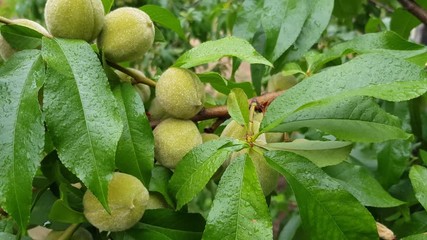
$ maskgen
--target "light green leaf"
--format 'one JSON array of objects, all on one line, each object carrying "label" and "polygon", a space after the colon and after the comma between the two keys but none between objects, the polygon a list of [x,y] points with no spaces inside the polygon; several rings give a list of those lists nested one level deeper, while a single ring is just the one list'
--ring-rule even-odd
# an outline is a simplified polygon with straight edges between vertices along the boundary
[{"label": "light green leaf", "polygon": [[379,54],[366,54],[360,56],[349,62],[339,66],[333,67],[306,79],[288,90],[271,103],[263,120],[261,127],[262,131],[282,131],[285,127],[284,121],[291,113],[325,100],[337,101],[355,96],[369,96],[390,101],[403,101],[411,99],[421,95],[427,91],[427,75],[421,67],[401,59],[396,58],[389,55]]},{"label": "light green leaf", "polygon": [[319,240],[328,239],[365,239],[369,240],[378,238],[375,221],[367,209],[366,209],[349,193],[336,181],[330,177],[315,165],[305,158],[293,153],[277,151],[270,151],[265,154],[268,163],[283,175],[294,191],[305,232],[309,235],[309,239]]},{"label": "light green leaf", "polygon": [[267,58],[273,61],[277,60],[296,40],[302,28],[307,16],[307,1],[291,0],[277,0],[271,1],[247,0],[242,3],[242,9],[237,16],[236,22],[233,29],[233,35],[251,41],[256,33],[262,27],[266,35],[265,52]]},{"label": "light green leaf", "polygon": [[239,88],[234,88],[236,89],[232,89],[227,99],[227,108],[228,112],[233,120],[234,120],[241,125],[244,125],[247,129],[249,122],[249,106],[248,99],[246,95],[243,90]]},{"label": "light green leaf", "polygon": [[319,70],[324,64],[340,57],[346,54],[355,53],[361,54],[364,53],[375,53],[390,54],[398,58],[402,58],[407,59],[426,52],[427,48],[423,46],[405,40],[395,33],[390,31],[382,31],[384,32],[365,34],[351,40],[334,46],[329,50],[322,54],[315,55],[311,57],[306,57],[309,64],[309,72],[313,73]]},{"label": "light green leaf", "polygon": [[38,48],[41,44],[41,38],[44,35],[33,29],[24,26],[12,24],[10,25],[5,25],[1,26],[1,34],[12,47],[17,50],[30,49]]},{"label": "light green leaf", "polygon": [[220,181],[211,211],[208,216],[205,230],[203,234],[203,239],[221,239],[225,240],[232,239],[272,239],[272,221],[257,175],[254,164],[246,153],[233,160],[224,173]]},{"label": "light green leaf", "polygon": [[426,184],[427,180],[427,169],[424,167],[417,165],[413,165],[415,166],[412,166],[410,171],[409,176],[410,179],[415,192],[415,195],[417,199],[426,210],[427,208],[427,188]]},{"label": "light green leaf", "polygon": [[196,147],[186,154],[183,159],[179,162],[169,183],[169,187],[172,193],[176,196],[177,202],[177,209],[181,209],[185,204],[192,200],[194,196],[202,190],[217,170],[229,156],[231,149],[226,147],[233,147],[233,142],[229,139],[220,139],[216,140],[210,141]]},{"label": "light green leaf", "polygon": [[123,127],[115,99],[109,87],[107,78],[97,56],[88,43],[78,40],[52,39],[43,38],[43,57],[47,64],[47,77],[44,89],[44,108],[46,115],[46,124],[61,161],[69,169],[89,188],[105,207],[107,207],[107,199],[108,183],[115,168],[115,156],[118,142],[122,133]]},{"label": "light green leaf", "polygon": [[301,57],[316,43],[327,26],[331,17],[334,4],[334,0],[304,0],[307,1],[308,9],[307,8],[308,15],[305,21],[302,29],[292,48],[291,47],[285,56],[285,61],[288,62],[297,60]]},{"label": "light green leaf", "polygon": [[384,111],[372,98],[355,96],[345,99],[341,99],[337,101],[332,100],[319,102],[303,109],[292,114],[286,119],[282,130],[288,132],[297,130],[303,127],[310,127],[315,128],[333,135],[342,140],[357,142],[381,142],[393,139],[407,139],[412,136],[405,132],[401,127],[400,119]]},{"label": "light green leaf", "polygon": [[148,119],[145,113],[144,105],[139,95],[131,84],[124,83],[119,85],[118,85],[113,89],[113,93],[118,103],[119,109],[121,111],[122,121],[124,126],[122,135],[118,143],[115,162],[118,169],[123,172],[133,175],[142,181],[148,187],[151,176],[151,171],[154,164],[154,139],[151,127]]},{"label": "light green leaf", "polygon": [[110,12],[111,8],[114,3],[114,0],[102,0],[103,6],[104,6],[104,10],[105,14],[108,14]]},{"label": "light green leaf", "polygon": [[335,166],[330,166],[323,169],[328,175],[338,180],[341,185],[356,198],[365,206],[384,208],[395,207],[404,204],[404,202],[392,197],[389,193],[385,191],[376,179],[372,176],[368,170],[360,166],[344,162],[340,164]]},{"label": "light green leaf", "polygon": [[223,57],[227,56],[231,56],[239,58],[242,60],[252,64],[263,64],[269,66],[273,65],[261,55],[252,47],[250,43],[242,39],[234,37],[226,37],[221,39],[212,41],[205,42],[194,48],[184,53],[181,57],[177,59],[174,65],[175,67],[188,68],[216,61]]},{"label": "light green leaf", "polygon": [[295,153],[308,159],[318,166],[318,167],[322,167],[339,164],[347,159],[352,148],[352,142],[330,141],[311,141],[303,139],[298,139],[292,142],[269,143],[264,146],[262,146],[270,150],[281,150]]},{"label": "light green leaf", "polygon": [[145,5],[139,8],[150,16],[151,20],[159,24],[176,32],[179,36],[181,38],[185,40],[186,39],[185,34],[183,30],[179,21],[174,14],[169,11],[169,10],[156,5]]},{"label": "light green leaf", "polygon": [[38,100],[38,93],[43,83],[45,77],[44,67],[39,50],[29,50],[17,53],[4,64],[0,68],[0,144],[0,205],[12,216],[19,226],[20,230],[24,233],[30,217],[30,211],[32,200],[32,181],[42,158],[45,130]]}]

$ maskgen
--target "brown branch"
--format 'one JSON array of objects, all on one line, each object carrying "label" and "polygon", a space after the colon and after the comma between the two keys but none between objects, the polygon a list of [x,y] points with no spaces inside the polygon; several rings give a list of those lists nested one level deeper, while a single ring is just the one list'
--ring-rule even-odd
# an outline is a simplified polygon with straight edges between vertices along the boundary
[{"label": "brown branch", "polygon": [[422,22],[425,24],[427,24],[427,11],[420,6],[415,2],[411,0],[398,0],[398,1],[405,9],[411,13],[416,17]]},{"label": "brown branch", "polygon": [[116,69],[122,72],[131,77],[135,80],[136,83],[141,83],[154,87],[156,86],[156,82],[154,80],[150,79],[145,76],[140,72],[134,69],[124,67],[118,64],[113,62],[107,61],[107,64]]},{"label": "brown branch", "polygon": [[[225,106],[216,106],[218,107],[206,108],[202,109],[198,114],[191,119],[193,121],[198,121],[216,118],[229,118],[230,116],[228,113],[227,107]],[[277,91],[279,92],[275,92],[267,93],[261,96],[256,97],[249,99],[248,103],[256,102],[258,110],[260,110],[264,111],[264,110],[271,102],[272,101],[284,92],[285,91]],[[150,124],[152,128],[154,128],[161,122],[159,121],[151,121]]]}]

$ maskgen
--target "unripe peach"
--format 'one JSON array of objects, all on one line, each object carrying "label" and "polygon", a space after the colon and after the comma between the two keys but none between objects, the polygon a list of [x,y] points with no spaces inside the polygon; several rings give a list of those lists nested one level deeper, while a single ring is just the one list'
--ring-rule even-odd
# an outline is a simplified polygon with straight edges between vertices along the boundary
[{"label": "unripe peach", "polygon": [[132,175],[115,172],[109,184],[108,189],[108,203],[111,210],[111,215],[107,212],[98,200],[89,190],[85,193],[83,198],[84,214],[88,221],[97,228],[102,231],[123,231],[130,228],[140,220],[146,209],[149,198],[149,193],[141,181]]},{"label": "unripe peach", "polygon": [[123,7],[115,10],[106,15],[104,25],[98,40],[98,45],[108,60],[115,62],[129,61],[134,60],[141,59],[147,51],[151,48],[154,41],[155,32],[154,25],[149,16],[140,9],[128,7]]},{"label": "unripe peach", "polygon": [[50,33],[55,37],[73,39],[80,39],[91,42],[98,37],[104,23],[104,8],[101,0],[47,0],[45,8],[45,18],[47,27]]},{"label": "unripe peach", "polygon": [[167,113],[176,118],[183,119],[189,119],[196,115],[202,108],[205,100],[204,86],[196,74],[186,69],[171,67],[162,74],[159,79],[156,86],[156,95],[158,100]]},{"label": "unripe peach", "polygon": [[185,120],[169,118],[161,122],[153,131],[155,143],[155,157],[158,162],[164,166],[169,168],[174,169],[178,163],[184,156],[186,154],[195,147],[200,144],[202,144],[202,138],[196,126],[193,122],[189,120]]}]

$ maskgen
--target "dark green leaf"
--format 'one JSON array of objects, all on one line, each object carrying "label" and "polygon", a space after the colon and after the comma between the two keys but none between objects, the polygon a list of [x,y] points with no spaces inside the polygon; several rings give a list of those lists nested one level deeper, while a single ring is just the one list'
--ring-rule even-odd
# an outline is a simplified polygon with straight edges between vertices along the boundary
[{"label": "dark green leaf", "polygon": [[168,191],[168,184],[171,177],[172,176],[172,172],[167,168],[162,166],[155,166],[152,171],[152,177],[150,181],[149,187],[149,191],[154,191],[160,193],[164,198],[170,207],[171,206],[175,206],[175,205]]},{"label": "dark green leaf", "polygon": [[5,25],[1,26],[1,34],[12,47],[17,50],[30,49],[38,48],[41,44],[41,39],[43,35],[37,31],[33,29],[24,26],[12,24],[10,25]]},{"label": "dark green leaf", "polygon": [[393,139],[409,139],[411,135],[402,130],[400,119],[386,112],[376,103],[374,99],[367,97],[350,97],[352,98],[343,99],[339,101],[327,101],[319,102],[303,109],[292,114],[285,120],[284,131],[292,131],[297,130],[303,127],[310,127],[315,128],[333,135],[342,140],[357,142],[381,142]]},{"label": "dark green leaf", "polygon": [[103,6],[104,6],[104,10],[105,14],[108,14],[110,12],[111,8],[114,3],[114,0],[102,0]]},{"label": "dark green leaf", "polygon": [[247,129],[249,122],[249,106],[248,99],[246,95],[242,89],[237,88],[233,89],[232,89],[227,99],[227,108],[228,112],[233,120],[234,120],[241,125],[245,126]]},{"label": "dark green leaf", "polygon": [[176,212],[170,209],[158,209],[154,210],[147,210],[141,220],[142,224],[137,226],[137,228],[148,229],[164,235],[172,239],[183,240],[194,240],[201,239],[202,233],[205,226],[205,221],[201,215],[197,213],[188,213]]},{"label": "dark green leaf", "polygon": [[116,165],[120,171],[133,175],[142,181],[148,187],[151,176],[151,172],[154,162],[154,140],[152,130],[148,119],[145,113],[144,105],[139,95],[131,84],[124,83],[115,87],[113,91],[121,112],[122,120],[124,126],[122,134],[117,147],[116,158]]},{"label": "dark green leaf", "polygon": [[47,64],[47,78],[44,90],[44,106],[46,114],[46,123],[61,161],[69,169],[89,188],[105,207],[107,207],[107,199],[108,183],[115,168],[115,156],[118,142],[122,133],[123,127],[115,99],[109,87],[107,78],[99,61],[89,44],[83,41],[59,39],[51,39],[43,38],[43,56]]},{"label": "dark green leaf", "polygon": [[43,61],[38,50],[30,50],[17,53],[4,64],[0,68],[0,144],[0,204],[15,220],[18,224],[21,231],[25,231],[30,215],[32,188],[32,181],[42,158],[45,130],[43,124],[42,115],[38,100],[38,93],[43,83],[45,77]]},{"label": "dark green leaf", "polygon": [[385,189],[387,189],[394,184],[398,183],[399,180],[404,172],[407,168],[409,159],[410,159],[412,146],[412,141],[408,140],[395,140],[379,143],[376,147],[378,153],[377,156],[378,164],[377,173],[377,179]]},{"label": "dark green leaf", "polygon": [[208,216],[205,230],[203,234],[203,239],[221,239],[225,240],[230,239],[272,239],[272,221],[257,175],[254,164],[247,154],[245,154],[233,160],[224,173],[220,181],[211,211]]},{"label": "dark green leaf", "polygon": [[422,233],[422,234],[413,235],[409,236],[406,237],[401,239],[402,240],[423,240],[427,239],[427,235],[426,233]]},{"label": "dark green leaf", "polygon": [[303,139],[297,139],[296,141],[290,142],[270,143],[264,146],[266,148],[270,150],[281,150],[295,153],[304,157],[311,161],[319,167],[324,167],[326,166],[339,164],[347,159],[352,148],[352,142],[330,141],[310,141]]},{"label": "dark green leaf", "polygon": [[228,95],[232,89],[237,88],[244,90],[245,94],[250,98],[255,96],[253,88],[251,83],[247,82],[242,82],[238,83],[230,81],[226,79],[218,73],[214,72],[206,72],[208,73],[204,73],[198,74],[198,76],[202,82],[211,84],[212,87],[219,92]]},{"label": "dark green leaf", "polygon": [[420,211],[412,214],[411,214],[409,218],[402,218],[396,221],[393,227],[393,230],[396,235],[400,238],[408,236],[415,234],[419,234],[427,232],[427,213],[424,211]]},{"label": "dark green leaf", "polygon": [[184,53],[181,57],[177,59],[174,65],[176,67],[189,68],[207,63],[216,61],[223,57],[227,56],[231,56],[239,58],[249,63],[254,64],[263,64],[269,66],[273,65],[261,55],[252,47],[250,43],[242,39],[234,37],[226,37],[218,40],[205,42],[194,48]]},{"label": "dark green leaf", "polygon": [[210,141],[196,147],[187,154],[184,157],[178,164],[170,181],[169,186],[172,193],[176,196],[177,202],[177,209],[181,209],[185,204],[192,200],[194,196],[202,190],[217,170],[227,159],[231,150],[227,147],[234,144],[230,139],[219,139],[217,140]]},{"label": "dark green leaf", "polygon": [[276,151],[270,151],[265,154],[268,164],[285,176],[295,195],[302,220],[303,226],[311,239],[376,239],[378,238],[375,220],[365,208],[337,182],[308,160],[293,153]]},{"label": "dark green leaf", "polygon": [[131,228],[131,229],[121,232],[114,232],[113,231],[112,236],[114,240],[139,240],[144,239],[163,240],[175,240],[167,236],[154,230],[146,229],[139,229]]},{"label": "dark green leaf", "polygon": [[327,174],[334,178],[338,180],[341,185],[356,198],[365,206],[368,206],[381,208],[396,207],[405,203],[401,201],[392,197],[389,193],[385,191],[375,178],[372,176],[368,170],[360,166],[344,162],[340,164],[335,166],[330,166],[323,169]]},{"label": "dark green leaf", "polygon": [[427,188],[426,184],[427,180],[427,169],[424,167],[417,165],[413,165],[415,166],[412,166],[410,171],[409,176],[410,179],[415,192],[415,195],[418,200],[424,208],[425,209],[427,209]]},{"label": "dark green leaf", "polygon": [[409,58],[418,55],[427,51],[427,48],[422,46],[405,40],[395,33],[388,31],[378,33],[364,34],[349,41],[336,45],[329,50],[322,54],[315,55],[307,59],[309,66],[309,72],[313,73],[319,70],[322,65],[347,54],[354,53],[372,53],[374,52],[393,55],[399,58]]},{"label": "dark green leaf", "polygon": [[399,34],[402,38],[407,39],[408,39],[410,34],[411,30],[417,26],[421,23],[416,17],[404,9],[400,8],[394,11],[391,17],[390,26],[390,30],[391,30]]},{"label": "dark green leaf", "polygon": [[168,28],[176,32],[179,36],[180,37],[185,40],[186,39],[185,34],[182,28],[178,19],[169,10],[156,5],[145,5],[139,8],[150,16],[151,20],[159,24],[164,27]]},{"label": "dark green leaf", "polygon": [[308,10],[307,8],[308,15],[305,21],[302,29],[298,37],[293,45],[286,54],[285,61],[288,62],[292,61],[297,60],[305,54],[307,50],[308,50],[317,42],[321,35],[324,30],[328,24],[331,16],[334,4],[334,0],[306,0],[308,5]]},{"label": "dark green leaf", "polygon": [[362,6],[363,0],[335,0],[333,12],[334,16],[335,16],[339,18],[350,19],[358,15],[363,6],[363,4]]},{"label": "dark green leaf", "polygon": [[49,190],[45,190],[40,196],[35,203],[31,211],[31,215],[29,224],[42,226],[49,220],[48,216],[51,208],[53,204],[58,198],[53,195],[52,191]]},{"label": "dark green leaf", "polygon": [[261,128],[264,131],[272,130],[275,131],[282,131],[285,127],[284,120],[292,113],[327,99],[338,101],[354,96],[369,96],[391,101],[402,101],[411,99],[421,95],[427,91],[427,75],[419,66],[391,56],[382,54],[366,54],[360,56],[349,62],[326,70],[311,77],[306,79],[288,90],[271,103],[263,120]]}]

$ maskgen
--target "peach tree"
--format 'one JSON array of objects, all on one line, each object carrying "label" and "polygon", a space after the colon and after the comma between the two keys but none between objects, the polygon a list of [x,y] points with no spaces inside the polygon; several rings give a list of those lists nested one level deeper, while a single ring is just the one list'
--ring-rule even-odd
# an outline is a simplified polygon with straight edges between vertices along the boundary
[{"label": "peach tree", "polygon": [[[48,0],[33,3],[31,16],[17,12],[19,16],[29,18],[1,17],[0,66],[0,239],[144,239],[424,239],[427,231],[427,133],[426,129],[427,47],[408,40],[411,30],[421,23],[427,24],[427,5],[421,1],[305,0],[265,1],[261,0],[196,2],[190,1],[156,2],[97,0]],[[239,70],[247,74],[239,77]]]}]

